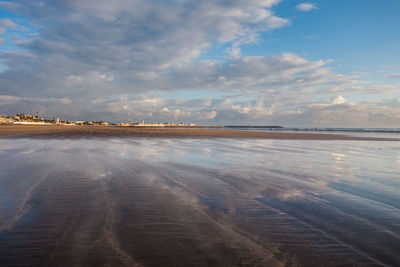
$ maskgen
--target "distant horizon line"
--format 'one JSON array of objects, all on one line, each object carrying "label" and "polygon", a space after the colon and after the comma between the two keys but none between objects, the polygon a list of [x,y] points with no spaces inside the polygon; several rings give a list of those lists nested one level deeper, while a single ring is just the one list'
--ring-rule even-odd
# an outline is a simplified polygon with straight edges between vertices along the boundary
[{"label": "distant horizon line", "polygon": [[[180,122],[149,122],[145,123],[143,118],[140,122],[126,121],[116,122],[112,121],[98,120],[65,120],[58,117],[53,117],[53,119],[47,119],[44,117],[39,116],[38,112],[34,115],[21,113],[17,113],[14,115],[10,115],[0,114],[0,119],[11,119],[17,116],[21,116],[28,117],[28,119],[41,119],[46,122],[53,123],[58,120],[61,122],[78,122],[82,124],[87,123],[107,123],[111,125],[126,124],[133,124],[124,126],[140,126],[141,123],[143,127],[144,126],[169,126],[174,127],[180,125],[190,127],[190,126],[215,127],[240,128],[250,128],[259,129],[263,128],[268,129],[278,129],[304,131],[352,131],[375,132],[400,132],[400,127],[354,127],[310,126],[287,126],[277,125],[245,124],[239,125],[241,124],[196,124],[192,122],[188,123]],[[3,122],[0,120],[0,124]]]}]

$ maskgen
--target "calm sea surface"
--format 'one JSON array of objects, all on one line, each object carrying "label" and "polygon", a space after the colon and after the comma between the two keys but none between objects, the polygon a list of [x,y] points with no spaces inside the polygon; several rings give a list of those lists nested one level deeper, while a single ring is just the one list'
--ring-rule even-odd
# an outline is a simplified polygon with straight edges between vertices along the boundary
[{"label": "calm sea surface", "polygon": [[378,265],[400,266],[400,142],[231,139],[163,139],[159,138],[89,139],[17,139],[0,139],[0,266],[233,266],[237,265],[260,266],[300,265],[319,266],[340,265],[353,266]]}]

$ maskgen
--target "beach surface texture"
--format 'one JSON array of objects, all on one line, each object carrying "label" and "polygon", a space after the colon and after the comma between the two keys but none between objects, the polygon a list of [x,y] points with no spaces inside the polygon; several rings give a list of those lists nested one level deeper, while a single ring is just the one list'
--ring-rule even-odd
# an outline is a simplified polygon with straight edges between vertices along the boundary
[{"label": "beach surface texture", "polygon": [[292,132],[278,132],[260,131],[234,130],[223,128],[218,129],[198,128],[158,128],[136,127],[97,126],[60,126],[56,125],[52,126],[13,125],[12,125],[0,125],[0,137],[24,137],[61,138],[116,137],[152,137],[175,138],[189,137],[192,138],[250,138],[273,139],[306,140],[359,140],[382,141],[400,141],[400,138],[373,137],[359,136],[353,136],[342,134],[300,133]]},{"label": "beach surface texture", "polygon": [[400,143],[394,134],[360,134],[356,135],[214,129],[102,127],[90,126],[3,126],[0,131],[0,266],[242,266],[400,266]]}]

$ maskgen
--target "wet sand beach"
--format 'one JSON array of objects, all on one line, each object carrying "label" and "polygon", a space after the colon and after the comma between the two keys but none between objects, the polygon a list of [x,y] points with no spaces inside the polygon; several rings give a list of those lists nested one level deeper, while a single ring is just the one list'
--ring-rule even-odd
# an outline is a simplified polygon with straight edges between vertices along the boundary
[{"label": "wet sand beach", "polygon": [[351,140],[322,137],[311,141],[308,133],[297,138],[268,139],[269,133],[260,138],[251,138],[235,131],[178,129],[133,129],[106,127],[65,127],[43,128],[32,127],[10,128],[6,126],[1,131],[0,148],[0,266],[337,266],[400,266],[400,166],[400,143],[392,141]]},{"label": "wet sand beach", "polygon": [[63,126],[55,125],[47,126],[25,125],[0,125],[0,137],[32,137],[47,138],[62,137],[66,138],[99,137],[151,137],[174,138],[181,138],[185,137],[194,138],[250,138],[273,139],[287,139],[294,140],[298,139],[307,140],[359,140],[382,141],[400,141],[400,138],[371,137],[353,136],[342,134],[301,133],[283,132],[248,131],[242,130],[233,130],[221,128],[217,129],[199,128],[169,128],[127,127],[105,126]]}]

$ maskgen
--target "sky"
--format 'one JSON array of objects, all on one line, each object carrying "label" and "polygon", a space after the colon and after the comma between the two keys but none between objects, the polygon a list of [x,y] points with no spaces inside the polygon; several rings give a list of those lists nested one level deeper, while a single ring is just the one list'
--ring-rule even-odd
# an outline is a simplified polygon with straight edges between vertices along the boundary
[{"label": "sky", "polygon": [[295,0],[98,0],[16,0],[12,1],[0,1],[0,114],[11,115],[18,113],[37,114],[49,118],[57,117],[70,120],[112,121],[181,122],[218,125],[280,125],[290,127],[400,127],[400,0],[321,0],[308,2]]}]

